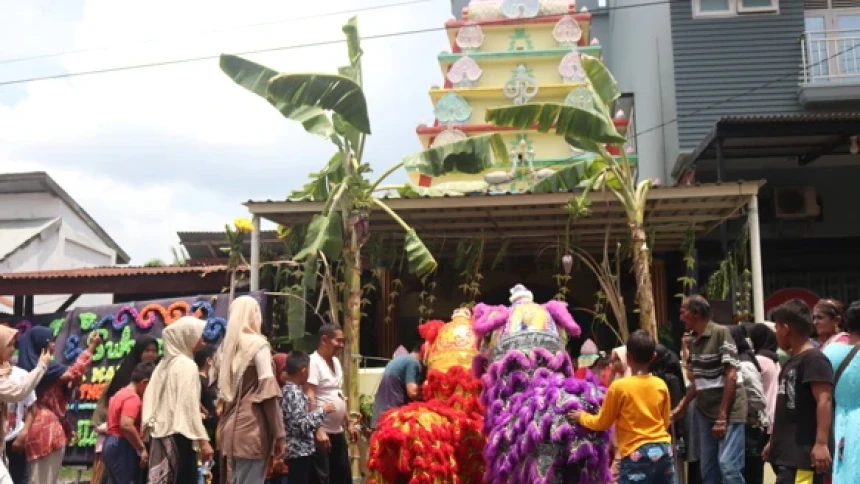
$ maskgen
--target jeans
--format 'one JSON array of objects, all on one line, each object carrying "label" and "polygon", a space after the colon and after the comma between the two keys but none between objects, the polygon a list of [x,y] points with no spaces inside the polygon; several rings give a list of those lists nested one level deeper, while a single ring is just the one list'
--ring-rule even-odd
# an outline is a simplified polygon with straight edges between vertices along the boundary
[{"label": "jeans", "polygon": [[714,439],[712,432],[714,422],[695,410],[694,417],[697,421],[700,446],[700,469],[703,484],[745,484],[744,474],[745,456],[745,437],[744,424],[729,423],[726,434],[722,439]]},{"label": "jeans", "polygon": [[631,454],[621,460],[618,484],[675,484],[675,473],[673,457],[670,444],[652,443],[643,445]]}]

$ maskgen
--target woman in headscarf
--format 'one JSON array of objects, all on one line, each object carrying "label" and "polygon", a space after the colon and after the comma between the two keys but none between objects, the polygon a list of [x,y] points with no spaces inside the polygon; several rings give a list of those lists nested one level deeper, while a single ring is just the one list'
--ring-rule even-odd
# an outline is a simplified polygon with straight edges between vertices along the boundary
[{"label": "woman in headscarf", "polygon": [[[8,429],[2,423],[7,422],[8,404],[18,403],[31,395],[42,378],[52,357],[49,347],[45,347],[42,351],[34,369],[27,373],[17,382],[12,378],[13,368],[10,361],[15,351],[15,343],[17,336],[17,330],[4,325],[0,325],[0,404],[0,442],[5,442],[5,433]],[[10,484],[12,480],[2,458],[2,449],[0,449],[0,484]]]},{"label": "woman in headscarf", "polygon": [[[269,465],[266,477],[266,484],[286,484],[288,481],[288,468],[285,459],[273,459]],[[277,353],[272,357],[275,368],[275,374],[278,385],[282,390],[286,383],[288,376],[286,369],[288,353]]]},{"label": "woman in headscarf", "polygon": [[620,346],[612,350],[610,357],[610,363],[604,373],[602,380],[603,385],[608,387],[614,380],[628,376],[631,376],[631,372],[627,364],[627,351],[626,346]]},{"label": "woman in headscarf", "polygon": [[101,484],[104,467],[101,457],[101,451],[103,442],[106,437],[107,428],[107,411],[109,400],[118,391],[131,383],[131,375],[139,363],[156,363],[158,359],[158,343],[156,338],[148,335],[142,335],[137,338],[131,351],[122,361],[110,382],[98,401],[91,420],[91,424],[98,434],[96,449],[92,470],[91,482],[95,484]]},{"label": "woman in headscarf", "polygon": [[[33,407],[33,418],[26,437],[25,450],[29,464],[30,484],[40,484],[57,482],[66,446],[74,431],[66,420],[66,415],[70,396],[90,367],[92,355],[101,343],[101,336],[97,333],[92,333],[87,349],[80,354],[70,367],[54,361],[50,362],[43,378],[36,388],[37,400]],[[24,334],[19,343],[19,354],[17,366],[27,371],[33,370],[39,363],[41,353],[52,346],[54,337],[52,329],[44,326],[34,326]]]},{"label": "woman in headscarf", "polygon": [[267,462],[271,458],[282,459],[286,451],[285,431],[279,405],[281,392],[275,377],[270,346],[265,337],[261,334],[262,316],[258,302],[250,296],[241,296],[231,303],[226,335],[222,347],[222,357],[218,374],[219,397],[223,403],[224,408],[219,427],[219,447],[222,457],[221,475],[223,484],[262,484],[265,478]]},{"label": "woman in headscarf", "polygon": [[194,317],[185,316],[166,327],[162,333],[163,347],[163,358],[153,373],[143,397],[142,424],[144,428],[144,435],[150,437],[149,484],[184,484],[198,482],[198,465],[195,447],[200,450],[202,461],[207,462],[211,461],[213,454],[200,409],[201,389],[198,367],[193,358],[194,351],[203,344],[202,338],[205,322]]}]

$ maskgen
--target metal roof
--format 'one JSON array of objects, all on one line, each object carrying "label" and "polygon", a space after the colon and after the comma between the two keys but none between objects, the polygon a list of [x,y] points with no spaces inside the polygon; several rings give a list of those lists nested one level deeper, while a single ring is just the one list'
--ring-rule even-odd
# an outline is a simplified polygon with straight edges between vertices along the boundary
[{"label": "metal roof", "polygon": [[[485,194],[455,196],[385,199],[386,204],[414,229],[434,253],[446,240],[451,248],[461,239],[484,237],[485,252],[489,254],[505,245],[509,254],[534,255],[542,248],[552,244],[565,235],[567,216],[562,207],[576,194],[563,192],[546,194],[526,193],[497,195]],[[646,213],[646,228],[655,234],[653,251],[678,251],[688,229],[693,228],[699,235],[709,232],[723,221],[739,215],[742,207],[757,193],[762,182],[755,181],[692,186],[656,187],[650,192]],[[610,192],[591,192],[591,216],[574,220],[571,234],[579,245],[590,250],[601,250],[608,230],[611,243],[627,240],[629,232],[622,206]],[[246,201],[250,212],[282,225],[304,224],[323,209],[323,202],[287,201]],[[373,211],[370,226],[372,233],[384,233],[396,240],[402,238],[403,231],[399,224],[382,211]]]},{"label": "metal roof", "polygon": [[117,252],[117,263],[124,264],[130,262],[130,257],[84,209],[58,184],[45,172],[30,172],[28,173],[18,173],[0,174],[0,194],[43,193],[49,193],[63,201],[77,215],[110,247]]},{"label": "metal roof", "polygon": [[24,295],[57,294],[89,294],[93,293],[126,294],[164,293],[169,292],[185,293],[221,291],[227,285],[228,271],[225,265],[213,266],[162,266],[156,267],[114,266],[28,272],[17,272],[0,274],[0,294],[17,296]]},{"label": "metal roof", "polygon": [[61,220],[60,218],[45,218],[41,219],[17,220],[0,220],[0,251],[0,262],[5,260],[20,249],[26,246],[32,241],[39,237],[51,229],[59,227]]},{"label": "metal roof", "polygon": [[[226,262],[227,256],[221,249],[228,246],[228,241],[224,231],[186,231],[177,233],[181,244],[185,249],[191,261],[217,261]],[[261,231],[261,249],[280,255],[283,251],[283,242],[279,239],[276,231]],[[246,258],[250,258],[250,237],[245,237],[243,252]]]},{"label": "metal roof", "polygon": [[825,155],[848,154],[850,137],[860,134],[860,112],[840,113],[811,113],[776,115],[742,116],[730,116],[721,118],[693,151],[688,155],[679,158],[672,170],[672,176],[677,179],[699,162],[717,160],[719,148],[724,160],[764,158],[783,158],[796,159],[799,165],[806,165]]}]

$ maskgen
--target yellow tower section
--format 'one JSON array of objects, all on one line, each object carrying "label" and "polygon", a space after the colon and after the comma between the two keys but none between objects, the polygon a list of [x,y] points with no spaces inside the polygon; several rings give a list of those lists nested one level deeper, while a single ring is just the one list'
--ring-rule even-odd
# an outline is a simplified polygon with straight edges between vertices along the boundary
[{"label": "yellow tower section", "polygon": [[[575,150],[556,134],[496,127],[485,122],[485,112],[491,108],[515,104],[550,102],[577,105],[579,87],[584,85],[586,78],[580,62],[580,53],[601,57],[600,41],[590,35],[591,14],[583,9],[577,13],[575,4],[569,0],[473,0],[463,10],[463,19],[446,22],[450,49],[439,54],[438,59],[444,79],[443,87],[433,86],[430,91],[435,117],[433,126],[419,125],[416,131],[425,148],[438,146],[472,136],[497,132],[503,135],[512,160],[511,166],[499,166],[477,173],[453,172],[433,178],[406,167],[414,185],[464,192],[515,192],[524,190],[533,182],[590,155]],[[614,122],[621,133],[625,133],[629,120],[619,111]],[[630,160],[635,163],[635,153]]]}]

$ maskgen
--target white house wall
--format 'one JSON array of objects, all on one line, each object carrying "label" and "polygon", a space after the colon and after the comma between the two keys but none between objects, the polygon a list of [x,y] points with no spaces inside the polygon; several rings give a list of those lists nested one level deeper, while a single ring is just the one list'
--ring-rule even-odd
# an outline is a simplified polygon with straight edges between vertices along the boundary
[{"label": "white house wall", "polygon": [[[27,194],[0,194],[0,220],[23,220],[60,217],[62,221],[58,229],[52,229],[14,253],[0,264],[0,272],[23,272],[79,268],[114,265],[116,261],[116,252],[103,242],[95,232],[69,207],[58,198],[46,193],[31,193]],[[70,295],[48,295],[34,297],[35,313],[48,313],[59,307]],[[112,294],[88,294],[80,297],[72,307],[94,306],[113,303]]]}]

